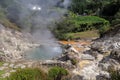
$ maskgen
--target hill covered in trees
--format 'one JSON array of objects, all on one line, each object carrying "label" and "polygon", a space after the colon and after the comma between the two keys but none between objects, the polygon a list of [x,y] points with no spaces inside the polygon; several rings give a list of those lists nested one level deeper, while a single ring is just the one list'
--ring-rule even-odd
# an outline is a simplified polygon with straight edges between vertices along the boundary
[{"label": "hill covered in trees", "polygon": [[[71,6],[69,8],[70,12],[71,10],[70,14],[67,15],[63,21],[61,21],[56,24],[59,27],[55,28],[54,34],[55,32],[56,37],[60,39],[70,39],[81,38],[81,36],[76,37],[74,38],[75,35],[68,35],[72,33],[73,34],[78,32],[82,32],[88,30],[98,30],[98,31],[101,37],[102,35],[103,37],[104,33],[105,33],[109,30],[115,28],[115,26],[119,25],[120,21],[119,19],[120,15],[120,1],[118,0],[72,0]],[[67,35],[66,34],[67,32]]]}]

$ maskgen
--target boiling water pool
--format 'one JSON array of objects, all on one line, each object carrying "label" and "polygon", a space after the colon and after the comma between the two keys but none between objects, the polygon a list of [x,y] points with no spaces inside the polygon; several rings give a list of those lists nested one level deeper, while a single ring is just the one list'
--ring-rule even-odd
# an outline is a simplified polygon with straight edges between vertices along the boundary
[{"label": "boiling water pool", "polygon": [[51,59],[55,57],[60,56],[62,54],[62,50],[61,47],[56,46],[58,47],[52,46],[50,46],[42,45],[32,50],[28,51],[27,55],[26,53],[26,58],[29,59],[33,59],[38,60],[38,59],[42,60],[46,60]]}]

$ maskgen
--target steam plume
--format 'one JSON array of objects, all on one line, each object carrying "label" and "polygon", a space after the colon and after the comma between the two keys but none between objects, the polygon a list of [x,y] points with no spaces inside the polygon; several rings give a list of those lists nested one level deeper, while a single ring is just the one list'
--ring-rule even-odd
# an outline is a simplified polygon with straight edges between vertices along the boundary
[{"label": "steam plume", "polygon": [[[67,12],[67,7],[69,6],[70,2],[70,0],[15,0],[16,4],[17,5],[13,5],[8,8],[9,12],[9,17],[13,19],[13,21],[15,21],[20,25],[21,25],[23,30],[26,31],[30,32],[33,36],[35,38],[38,40],[42,41],[49,40],[50,42],[50,39],[54,39],[52,34],[51,33],[48,28],[48,25],[50,28],[50,24],[51,24],[55,21],[59,20],[63,15],[64,14]],[[15,16],[12,15],[18,15],[15,17]],[[16,17],[19,19],[16,20]],[[16,10],[18,11],[15,11]]]},{"label": "steam plume", "polygon": [[[9,14],[8,15],[10,19],[18,24],[22,27],[22,30],[26,32],[26,31],[31,33],[34,40],[34,41],[44,45],[46,44],[48,45],[50,44],[55,45],[59,46],[58,45],[56,42],[56,40],[51,32],[48,28],[49,27],[53,26],[54,28],[53,23],[56,21],[60,20],[63,15],[67,12],[67,9],[70,4],[70,0],[15,0],[15,4],[8,7]],[[53,55],[57,55],[56,52],[60,51],[60,47],[58,48],[53,47],[53,48],[52,50],[51,46],[47,46],[49,47],[43,47],[48,49],[44,49]]]}]

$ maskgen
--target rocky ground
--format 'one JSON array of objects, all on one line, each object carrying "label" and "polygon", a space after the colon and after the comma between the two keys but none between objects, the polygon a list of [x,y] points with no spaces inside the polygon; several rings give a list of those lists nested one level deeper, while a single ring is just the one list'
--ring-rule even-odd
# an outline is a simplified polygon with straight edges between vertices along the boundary
[{"label": "rocky ground", "polygon": [[0,72],[0,77],[4,77],[9,76],[11,72],[15,72],[17,68],[36,67],[34,66],[45,68],[44,66],[48,67],[49,66],[60,66],[65,68],[69,70],[72,75],[70,79],[71,80],[110,80],[110,75],[108,71],[113,70],[120,70],[120,29],[118,28],[116,32],[117,33],[112,34],[112,37],[110,34],[105,36],[104,37],[94,41],[90,40],[85,40],[67,41],[59,41],[59,43],[63,46],[64,50],[63,54],[53,60],[43,61],[35,61],[31,60],[25,61],[27,60],[22,59],[24,53],[28,50],[37,46],[39,46],[38,44],[34,44],[31,42],[20,32],[9,29],[7,29],[1,25],[0,26],[0,61],[6,61],[1,65],[0,66],[0,71],[3,71],[2,75]]},{"label": "rocky ground", "polygon": [[[57,59],[59,60],[68,61],[66,62],[71,61],[71,63],[72,63],[74,59],[74,63],[75,61],[76,63],[72,65],[75,65],[75,67],[71,72],[73,75],[71,79],[72,80],[99,80],[98,78],[101,78],[101,75],[102,77],[103,78],[108,78],[110,77],[108,72],[104,70],[99,67],[99,62],[103,59],[103,55],[101,54],[98,55],[98,58],[96,58],[96,57],[92,55],[87,53],[88,52],[91,50],[91,45],[94,43],[91,41],[84,41],[81,40],[77,41],[71,41],[67,42],[63,41],[61,42],[63,45],[67,45],[65,47],[66,49],[64,55],[63,55],[59,58]],[[101,79],[99,79],[101,80],[103,80]]]},{"label": "rocky ground", "polygon": [[[116,31],[112,30],[115,31],[108,34],[110,35],[107,34],[103,37],[99,39],[89,42],[89,45],[87,41],[82,41],[83,43],[87,43],[86,45],[82,45],[81,40],[80,42],[78,41],[74,41],[76,42],[72,41],[71,43],[69,42],[67,43],[67,47],[64,48],[66,48],[65,53],[61,58],[57,58],[60,60],[68,61],[69,59],[72,63],[73,61],[73,60],[77,62],[75,65],[77,67],[71,72],[75,75],[70,79],[73,80],[111,80],[109,71],[110,71],[114,70],[112,71],[118,70],[119,72],[120,68],[120,27],[118,27]],[[64,45],[66,45],[66,42],[63,42]]]},{"label": "rocky ground", "polygon": [[29,39],[25,38],[24,34],[23,34],[20,32],[10,29],[6,28],[2,25],[0,23],[0,60],[3,61],[1,60],[6,61],[13,61],[18,60],[24,57],[23,56],[23,55],[25,52],[26,51],[37,46],[37,44],[34,44],[31,42],[27,40]]}]

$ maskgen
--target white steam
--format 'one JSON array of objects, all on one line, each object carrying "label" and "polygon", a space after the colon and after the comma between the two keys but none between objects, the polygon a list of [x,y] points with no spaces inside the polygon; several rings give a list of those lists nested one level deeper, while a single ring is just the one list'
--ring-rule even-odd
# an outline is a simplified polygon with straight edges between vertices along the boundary
[{"label": "white steam", "polygon": [[[52,45],[50,44],[55,45],[59,45],[56,43],[56,39],[55,39],[53,34],[52,33],[48,28],[49,27],[54,27],[54,22],[60,20],[63,15],[67,12],[67,8],[68,8],[70,4],[70,0],[15,0],[16,2],[16,4],[9,6],[8,11],[9,11],[8,13],[10,14],[8,14],[10,18],[11,19],[15,22],[19,24],[22,28],[23,31],[26,31],[31,33],[35,42],[39,43],[43,45],[45,44]],[[59,50],[57,48],[53,47],[54,50],[53,51],[55,50],[59,52]],[[48,48],[51,46],[47,47]],[[45,49],[48,50],[50,49]]]},{"label": "white steam", "polygon": [[22,27],[23,31],[25,31],[30,32],[33,36],[33,38],[39,42],[49,40],[49,42],[53,42],[55,39],[53,35],[48,28],[49,27],[54,27],[54,22],[60,20],[63,15],[67,12],[67,8],[69,7],[71,0],[15,0],[16,4],[10,5],[8,9],[9,13],[8,11],[9,15],[8,13],[9,16],[12,20],[13,21],[17,23]]}]

